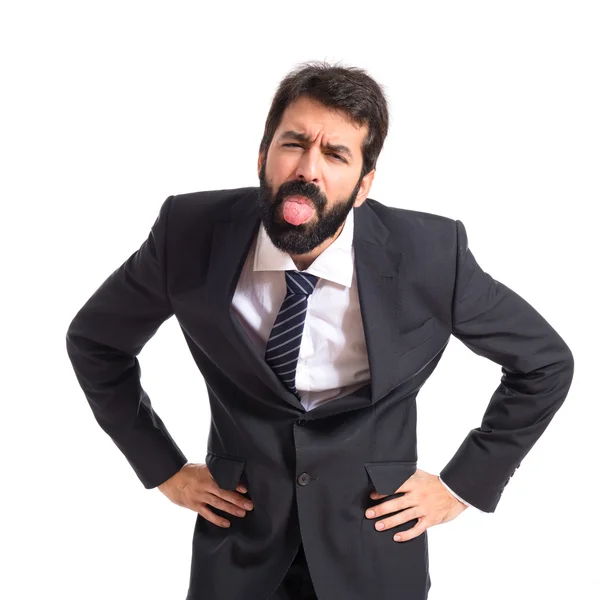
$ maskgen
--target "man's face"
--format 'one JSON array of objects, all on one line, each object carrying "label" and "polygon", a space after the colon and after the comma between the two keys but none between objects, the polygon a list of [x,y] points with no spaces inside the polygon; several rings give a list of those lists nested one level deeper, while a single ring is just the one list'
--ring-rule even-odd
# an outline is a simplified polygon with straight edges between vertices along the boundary
[{"label": "man's face", "polygon": [[[366,199],[375,170],[359,180],[363,162],[361,145],[368,131],[366,125],[359,127],[344,116],[306,97],[302,97],[286,109],[268,150],[266,162],[263,156],[259,156],[260,206],[261,218],[265,228],[274,245],[283,251],[296,255],[308,253],[328,239],[333,237],[343,224],[349,212],[354,206],[358,207]],[[294,196],[309,200],[309,209],[303,209],[313,214],[305,221],[299,222],[300,217],[294,217],[299,206],[289,200]]]}]

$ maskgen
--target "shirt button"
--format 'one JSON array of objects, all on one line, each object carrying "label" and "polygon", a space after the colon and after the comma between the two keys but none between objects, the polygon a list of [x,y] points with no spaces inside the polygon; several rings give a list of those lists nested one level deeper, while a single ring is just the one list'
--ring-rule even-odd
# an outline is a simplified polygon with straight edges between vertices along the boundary
[{"label": "shirt button", "polygon": [[309,484],[310,482],[310,475],[307,473],[302,473],[297,479],[298,484],[305,486]]}]

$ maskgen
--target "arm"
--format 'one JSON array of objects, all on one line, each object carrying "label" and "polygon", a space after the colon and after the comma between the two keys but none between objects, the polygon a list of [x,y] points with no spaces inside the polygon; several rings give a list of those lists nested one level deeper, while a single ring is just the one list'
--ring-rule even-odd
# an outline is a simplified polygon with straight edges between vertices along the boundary
[{"label": "arm", "polygon": [[136,357],[161,324],[173,314],[166,288],[164,259],[169,208],[173,195],[163,203],[147,238],[137,250],[103,282],[73,318],[66,335],[66,348],[77,378],[98,423],[122,452],[146,488],[156,487],[177,472],[187,461],[151,405],[150,398],[140,384],[140,365]]},{"label": "arm", "polygon": [[565,399],[571,384],[574,370],[574,358],[566,343],[542,316],[520,296],[482,270],[468,246],[468,240],[464,224],[457,219],[456,277],[452,307],[453,335],[478,355],[488,358],[502,367],[501,382],[492,395],[482,420],[481,426],[470,431],[455,454],[439,475],[457,494],[476,507],[486,512],[494,512],[504,488],[524,458],[542,434]]}]

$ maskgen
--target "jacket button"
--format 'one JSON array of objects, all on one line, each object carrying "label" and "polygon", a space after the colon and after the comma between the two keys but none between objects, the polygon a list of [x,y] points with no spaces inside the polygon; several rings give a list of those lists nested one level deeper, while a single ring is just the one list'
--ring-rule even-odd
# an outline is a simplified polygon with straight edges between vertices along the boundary
[{"label": "jacket button", "polygon": [[297,481],[300,485],[305,486],[309,484],[310,482],[310,475],[307,473],[302,473],[297,479]]},{"label": "jacket button", "polygon": [[308,420],[304,418],[301,418],[297,420],[297,424],[301,426],[305,425],[308,421]]}]

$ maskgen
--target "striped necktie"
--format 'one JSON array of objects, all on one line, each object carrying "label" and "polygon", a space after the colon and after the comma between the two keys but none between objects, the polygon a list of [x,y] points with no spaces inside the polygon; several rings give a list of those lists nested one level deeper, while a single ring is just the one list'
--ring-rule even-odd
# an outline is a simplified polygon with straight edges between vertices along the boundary
[{"label": "striped necktie", "polygon": [[288,389],[299,398],[295,383],[296,369],[304,326],[308,300],[308,296],[313,292],[319,278],[314,275],[296,270],[287,270],[285,273],[287,292],[275,321],[268,340],[264,359]]}]

